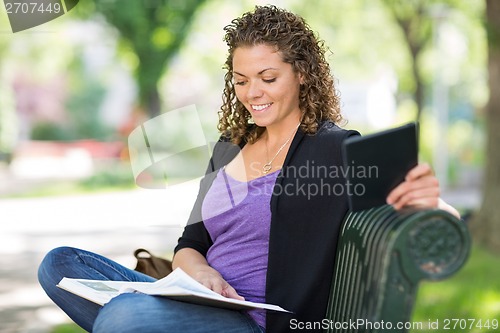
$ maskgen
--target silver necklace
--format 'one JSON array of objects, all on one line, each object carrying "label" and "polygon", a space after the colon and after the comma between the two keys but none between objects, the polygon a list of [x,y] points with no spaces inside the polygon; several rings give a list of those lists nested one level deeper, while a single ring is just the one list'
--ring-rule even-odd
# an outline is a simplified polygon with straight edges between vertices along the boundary
[{"label": "silver necklace", "polygon": [[[299,126],[300,126],[300,122],[296,127],[292,133],[284,143],[277,151],[275,155],[262,167],[262,172],[265,174],[272,170],[272,163],[275,159],[288,143],[291,140]],[[266,150],[268,154],[268,147],[266,142]]]}]

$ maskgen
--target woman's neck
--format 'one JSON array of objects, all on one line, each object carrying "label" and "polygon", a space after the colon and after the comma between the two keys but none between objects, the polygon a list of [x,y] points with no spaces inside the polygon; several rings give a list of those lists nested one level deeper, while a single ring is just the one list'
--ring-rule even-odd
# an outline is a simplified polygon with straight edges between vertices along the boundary
[{"label": "woman's neck", "polygon": [[293,119],[295,120],[288,121],[279,125],[274,125],[268,126],[262,136],[270,147],[280,145],[292,136],[294,135],[300,123],[300,119]]}]

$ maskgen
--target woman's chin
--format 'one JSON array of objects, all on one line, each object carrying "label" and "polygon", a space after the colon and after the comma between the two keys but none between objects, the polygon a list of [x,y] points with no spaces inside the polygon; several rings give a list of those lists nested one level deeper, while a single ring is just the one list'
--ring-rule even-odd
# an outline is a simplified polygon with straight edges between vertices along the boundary
[{"label": "woman's chin", "polygon": [[258,126],[261,127],[267,127],[269,124],[270,123],[269,120],[262,117],[257,117],[259,116],[252,115],[253,122]]}]

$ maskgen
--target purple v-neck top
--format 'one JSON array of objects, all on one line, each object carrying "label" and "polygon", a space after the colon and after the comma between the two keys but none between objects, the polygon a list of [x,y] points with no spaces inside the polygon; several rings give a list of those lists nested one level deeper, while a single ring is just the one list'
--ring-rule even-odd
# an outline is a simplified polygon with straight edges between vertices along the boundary
[{"label": "purple v-neck top", "polygon": [[[259,302],[265,302],[266,276],[268,257],[268,248],[271,216],[270,201],[279,170],[248,182],[238,181],[221,169],[208,192],[202,206],[202,217],[206,228],[213,242],[207,254],[207,260],[210,266],[217,270],[230,285],[234,287],[236,291],[248,301]],[[248,313],[260,326],[265,327],[265,310],[253,310]]]}]

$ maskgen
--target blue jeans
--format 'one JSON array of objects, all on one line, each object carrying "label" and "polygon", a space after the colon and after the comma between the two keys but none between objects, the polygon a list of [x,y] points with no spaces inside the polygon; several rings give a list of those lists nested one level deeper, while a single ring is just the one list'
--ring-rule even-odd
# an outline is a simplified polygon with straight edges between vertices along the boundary
[{"label": "blue jeans", "polygon": [[56,287],[57,283],[64,277],[100,280],[114,280],[148,282],[156,279],[127,268],[109,259],[94,253],[70,247],[60,247],[49,252],[42,261],[38,271],[38,278],[41,285],[47,294],[72,320],[84,329],[90,332],[102,333],[117,332],[143,332],[147,333],[164,332],[196,332],[261,333],[266,331],[256,324],[246,313],[242,312],[180,302],[161,297],[150,296],[142,294],[124,294],[116,297],[103,307]]}]

